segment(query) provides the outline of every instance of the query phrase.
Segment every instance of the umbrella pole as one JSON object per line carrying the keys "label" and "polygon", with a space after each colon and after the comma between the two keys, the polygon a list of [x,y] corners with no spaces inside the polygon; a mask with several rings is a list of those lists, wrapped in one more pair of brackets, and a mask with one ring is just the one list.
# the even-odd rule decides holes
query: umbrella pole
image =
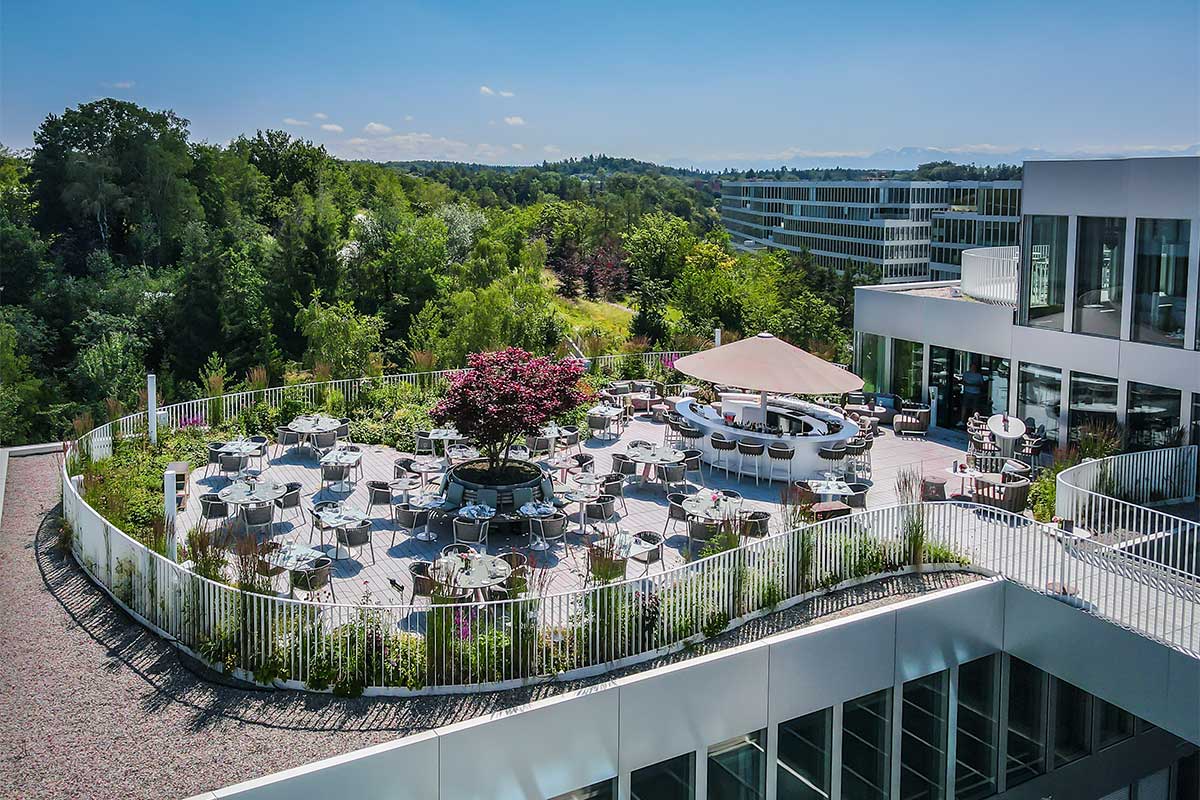
{"label": "umbrella pole", "polygon": [[763,391],[760,394],[761,422],[765,429],[767,423],[767,392]]}

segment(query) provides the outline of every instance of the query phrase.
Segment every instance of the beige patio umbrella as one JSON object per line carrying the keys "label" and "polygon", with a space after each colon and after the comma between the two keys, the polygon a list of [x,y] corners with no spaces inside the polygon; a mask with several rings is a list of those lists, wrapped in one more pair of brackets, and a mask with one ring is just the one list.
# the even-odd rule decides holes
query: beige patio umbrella
{"label": "beige patio umbrella", "polygon": [[751,337],[677,359],[674,363],[674,368],[690,376],[713,383],[729,385],[760,392],[762,406],[765,412],[767,393],[812,395],[844,393],[861,390],[864,384],[860,377],[765,332]]}

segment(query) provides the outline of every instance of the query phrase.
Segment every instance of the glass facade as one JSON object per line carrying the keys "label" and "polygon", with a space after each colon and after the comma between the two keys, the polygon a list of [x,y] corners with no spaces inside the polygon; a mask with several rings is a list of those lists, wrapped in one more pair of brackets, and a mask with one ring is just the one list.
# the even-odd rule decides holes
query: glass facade
{"label": "glass facade", "polygon": [[842,763],[842,796],[848,800],[887,800],[890,796],[891,732],[891,690],[883,690],[845,703],[843,707]]}
{"label": "glass facade", "polygon": [[1062,397],[1062,373],[1060,369],[1029,363],[1021,363],[1019,367],[1018,384],[1018,394],[1016,407],[1017,415],[1024,421],[1031,432],[1041,430],[1043,435],[1052,443],[1057,440]]}
{"label": "glass facade", "polygon": [[859,338],[859,345],[857,354],[858,374],[864,381],[864,391],[871,392],[882,392],[886,390],[885,375],[885,337],[868,333],[860,333]]}
{"label": "glass facade", "polygon": [[711,800],[759,800],[765,796],[765,779],[766,775],[764,731],[760,730],[746,735],[734,738],[708,748],[707,797]]}
{"label": "glass facade", "polygon": [[1055,768],[1072,762],[1089,754],[1091,750],[1092,732],[1092,698],[1090,694],[1068,683],[1055,680],[1054,755]]}
{"label": "glass facade", "polygon": [[988,656],[960,665],[959,670],[956,741],[955,796],[958,800],[979,800],[996,793],[997,767],[999,746],[1000,677],[998,656]]}
{"label": "glass facade", "polygon": [[1129,447],[1148,449],[1181,444],[1184,438],[1180,429],[1181,423],[1182,391],[1140,383],[1130,382],[1128,386],[1126,420],[1126,429]]}
{"label": "glass facade", "polygon": [[1018,658],[1010,658],[1008,697],[1007,758],[1006,770],[1007,785],[1010,789],[1044,772],[1046,768],[1046,744],[1047,674]]}
{"label": "glass facade", "polygon": [[826,709],[780,724],[777,761],[777,797],[781,800],[826,800],[830,797],[832,722],[832,709]]}
{"label": "glass facade", "polygon": [[1134,294],[1132,338],[1136,341],[1176,347],[1183,347],[1186,309],[1189,239],[1189,220],[1138,219],[1136,223]]}
{"label": "glass facade", "polygon": [[977,412],[986,417],[1007,410],[1009,387],[1009,359],[935,346],[930,347],[930,386],[937,389],[937,426],[964,428],[968,417]]}
{"label": "glass facade", "polygon": [[1127,739],[1134,735],[1134,726],[1135,716],[1116,706],[1097,698],[1095,702],[1098,721],[1098,747],[1103,748]]}
{"label": "glass facade", "polygon": [[617,780],[614,778],[603,781],[550,798],[550,800],[616,800]]}
{"label": "glass facade", "polygon": [[695,752],[691,752],[631,772],[630,800],[695,800]]}
{"label": "glass facade", "polygon": [[1064,318],[1067,266],[1066,260],[1068,217],[1035,215],[1027,218],[1029,244],[1023,255],[1020,306],[1019,317],[1021,325],[1058,330],[1064,330]]}
{"label": "glass facade", "polygon": [[922,389],[923,344],[901,339],[892,339],[892,358],[891,391],[906,400],[914,402],[923,402]]}
{"label": "glass facade", "polygon": [[1068,416],[1068,434],[1071,441],[1077,441],[1080,428],[1085,425],[1094,426],[1116,426],[1117,420],[1118,383],[1114,378],[1083,373],[1072,372],[1070,376],[1070,406]]}
{"label": "glass facade", "polygon": [[1074,315],[1074,332],[1116,338],[1121,336],[1121,312],[1123,297],[1123,270],[1126,222],[1124,218],[1092,217],[1079,217],[1078,222]]}
{"label": "glass facade", "polygon": [[901,767],[900,800],[944,800],[946,793],[945,781],[947,769],[949,677],[948,672],[942,672],[908,682],[903,685],[901,723]]}

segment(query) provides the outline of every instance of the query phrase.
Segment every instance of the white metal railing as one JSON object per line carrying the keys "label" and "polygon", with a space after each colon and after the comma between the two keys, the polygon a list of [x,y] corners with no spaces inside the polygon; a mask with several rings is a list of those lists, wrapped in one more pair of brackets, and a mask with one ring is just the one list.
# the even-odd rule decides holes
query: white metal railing
{"label": "white metal railing", "polygon": [[1055,496],[1056,515],[1083,528],[1103,542],[1114,546],[1126,557],[1161,565],[1181,580],[1200,584],[1200,524],[1152,507],[1175,503],[1193,503],[1196,499],[1198,446],[1188,445],[1124,454],[1085,462],[1062,471],[1057,477]]}
{"label": "white metal railing", "polygon": [[[63,460],[63,517],[72,528],[75,557],[87,572],[132,614],[178,647],[247,676],[298,688],[351,684],[382,692],[454,692],[513,685],[608,669],[655,656],[741,621],[839,585],[911,566],[919,532],[924,562],[962,561],[987,574],[997,574],[1040,592],[1051,580],[1076,585],[1090,612],[1199,658],[1200,591],[1149,561],[1096,541],[1078,541],[1028,518],[974,505],[943,503],[888,507],[794,529],[654,575],[557,594],[484,603],[385,605],[328,603],[254,594],[201,577],[128,537],[87,504]],[[98,457],[111,451],[113,436],[139,435],[145,424],[144,412],[98,427],[70,446],[74,455]],[[333,382],[350,399],[369,382],[443,381],[446,372]],[[283,391],[267,390],[222,397],[227,414],[258,401],[282,402]],[[162,409],[171,425],[196,421],[207,412],[204,399]],[[1190,461],[1194,481],[1195,448]]]}
{"label": "white metal railing", "polygon": [[963,294],[987,303],[1015,308],[1018,302],[1019,248],[1014,246],[966,249],[962,253],[960,288]]}

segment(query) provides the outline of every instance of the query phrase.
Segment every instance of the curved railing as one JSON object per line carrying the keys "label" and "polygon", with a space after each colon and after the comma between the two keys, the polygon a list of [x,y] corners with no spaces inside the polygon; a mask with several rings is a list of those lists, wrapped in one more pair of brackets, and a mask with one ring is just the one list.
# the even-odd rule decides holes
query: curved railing
{"label": "curved railing", "polygon": [[1056,515],[1082,528],[1102,542],[1112,545],[1128,558],[1148,561],[1161,566],[1183,581],[1200,584],[1200,524],[1160,510],[1154,506],[1193,503],[1196,499],[1198,446],[1189,445],[1124,454],[1088,461],[1062,471],[1057,477],[1055,496]]}
{"label": "curved railing", "polygon": [[966,249],[962,252],[960,289],[963,294],[983,302],[1015,308],[1018,301],[1019,248],[1014,246]]}
{"label": "curved railing", "polygon": [[[76,458],[102,455],[116,435],[141,435],[146,415],[138,413],[90,431],[70,446],[62,467],[64,521],[71,527],[73,554],[88,574],[133,616],[184,651],[245,678],[287,687],[382,693],[427,693],[477,691],[597,673],[664,654],[751,618],[839,587],[928,564],[960,563],[1041,592],[1052,580],[1078,587],[1078,597],[1105,599],[1106,605],[1084,604],[1084,609],[1198,657],[1196,630],[1171,628],[1168,617],[1129,615],[1123,597],[1152,593],[1156,608],[1178,608],[1194,619],[1200,597],[1160,578],[1159,570],[1114,559],[1112,548],[1076,540],[1028,518],[972,504],[940,503],[888,507],[792,529],[666,571],[616,583],[553,594],[482,603],[383,605],[310,601],[251,593],[198,575],[132,539],[103,518],[80,494],[81,477],[69,474]],[[414,382],[445,379],[445,372],[333,382],[349,397],[369,381]],[[221,398],[227,412],[260,400],[279,402],[283,393],[266,390]],[[162,409],[164,419],[193,421],[205,409],[191,402]]]}

